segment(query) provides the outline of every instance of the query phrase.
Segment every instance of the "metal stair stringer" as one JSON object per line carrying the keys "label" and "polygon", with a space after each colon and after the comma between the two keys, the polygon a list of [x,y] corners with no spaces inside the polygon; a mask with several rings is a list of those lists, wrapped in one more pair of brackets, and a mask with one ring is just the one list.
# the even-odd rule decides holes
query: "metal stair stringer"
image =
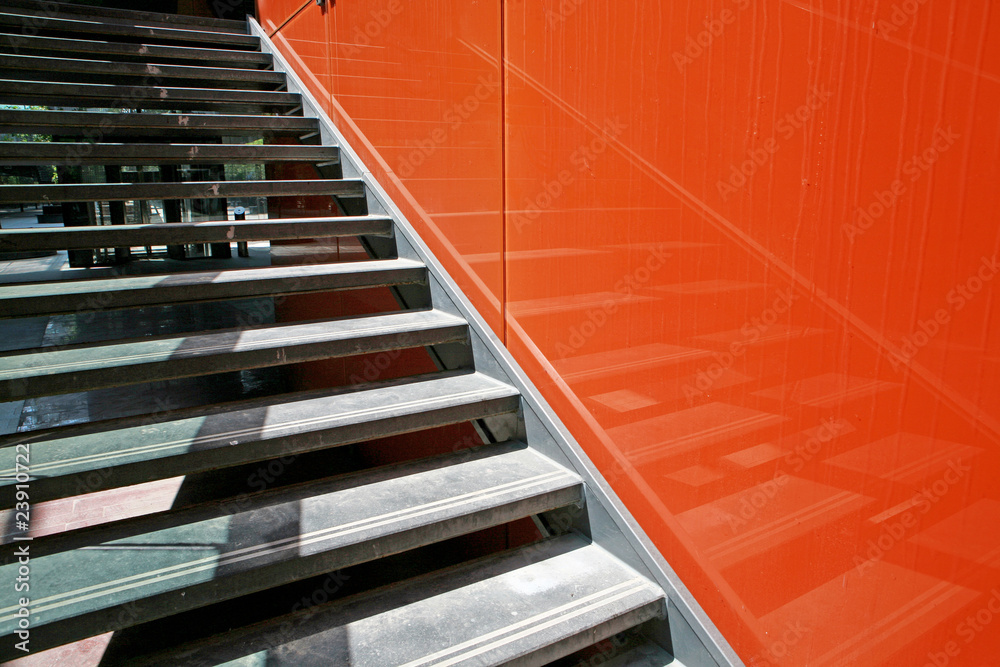
{"label": "metal stair stringer", "polygon": [[[344,179],[357,179],[365,182],[368,214],[393,218],[395,248],[399,258],[420,261],[426,265],[434,308],[465,318],[469,327],[476,371],[513,385],[521,394],[522,410],[521,433],[507,435],[526,441],[529,446],[575,472],[585,483],[585,511],[546,517],[560,528],[581,533],[619,559],[657,584],[667,595],[666,618],[648,623],[647,637],[674,655],[673,666],[740,666],[744,664],[634,518],[494,332],[455,283],[323,109],[259,24],[249,16],[250,34],[260,38],[262,52],[273,56],[274,70],[287,75],[287,92],[301,94],[304,117],[318,119],[322,146],[339,146]],[[397,299],[407,301],[406,287],[397,288]],[[378,239],[371,239],[376,256],[383,247]],[[447,369],[448,359],[438,361]]]}

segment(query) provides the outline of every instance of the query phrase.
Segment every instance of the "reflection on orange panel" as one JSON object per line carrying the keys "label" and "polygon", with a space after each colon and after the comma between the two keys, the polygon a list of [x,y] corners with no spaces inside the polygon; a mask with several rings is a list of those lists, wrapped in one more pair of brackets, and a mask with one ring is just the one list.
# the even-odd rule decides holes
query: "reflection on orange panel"
{"label": "reflection on orange panel", "polygon": [[994,295],[1000,237],[994,218],[1000,159],[1000,17],[983,2],[832,3],[809,0],[743,0],[621,3],[508,0],[506,7],[506,255],[536,258],[506,269],[508,345],[733,646],[750,665],[921,665],[945,653],[949,664],[994,664],[1000,623],[967,644],[954,631],[963,614],[977,612],[1000,581],[1000,534],[973,520],[971,507],[988,516],[1000,498],[1000,321]]}
{"label": "reflection on orange panel", "polygon": [[499,60],[499,6],[493,3],[440,2],[428,7],[396,0],[363,0],[338,3],[331,8],[333,115],[370,168],[495,331],[501,333],[502,284],[501,107]]}
{"label": "reflection on orange panel", "polygon": [[1000,237],[994,217],[1000,163],[1000,15],[985,2],[830,3],[817,0],[578,1],[437,2],[431,10],[391,0],[336,3],[328,14],[330,70],[298,60],[295,66],[329,74],[329,111],[390,194],[518,359],[722,632],[749,665],[985,665],[1000,651],[1000,625],[981,620],[1000,611],[1000,534],[986,528],[1000,501],[1000,321],[995,295]]}
{"label": "reflection on orange panel", "polygon": [[[306,8],[274,37],[276,43],[393,199],[498,334],[502,334],[502,250],[501,107],[499,57],[499,6],[491,3],[447,2],[428,7],[407,4],[399,0],[361,0],[328,4],[330,10]],[[311,40],[327,30],[328,63],[321,65]],[[267,11],[261,6],[261,18],[265,25],[283,11]],[[291,27],[300,20],[309,27]]]}

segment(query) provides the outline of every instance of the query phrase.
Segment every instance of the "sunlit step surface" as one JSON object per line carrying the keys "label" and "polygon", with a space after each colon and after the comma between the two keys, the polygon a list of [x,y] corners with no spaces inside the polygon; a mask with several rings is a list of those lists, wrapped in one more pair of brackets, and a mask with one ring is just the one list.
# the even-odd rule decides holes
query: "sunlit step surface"
{"label": "sunlit step surface", "polygon": [[[132,625],[387,555],[582,501],[581,481],[571,472],[517,443],[509,443],[352,475],[345,478],[302,484],[274,492],[244,497],[233,503],[219,502],[34,541],[32,549],[32,646],[41,648]],[[0,658],[16,655],[11,638],[17,627],[16,604],[0,607]],[[4,577],[16,576],[17,559],[0,569]],[[635,576],[647,592],[651,584]]]}
{"label": "sunlit step surface", "polygon": [[[304,667],[347,665],[355,667],[474,665],[479,666],[512,664],[543,665],[664,613],[665,601],[661,592],[599,547],[576,537],[562,537],[438,572],[374,592],[218,636],[144,660],[136,665],[265,665],[277,661]],[[663,651],[640,654],[663,658]]]}
{"label": "sunlit step surface", "polygon": [[225,243],[264,240],[285,240],[359,236],[392,236],[392,219],[380,216],[345,216],[347,217],[256,220],[226,220],[186,223],[118,225],[66,228],[29,228],[0,231],[0,252],[146,246],[197,243]]}
{"label": "sunlit step surface", "polygon": [[478,373],[448,373],[423,378],[398,380],[353,388],[286,395],[222,406],[116,420],[9,436],[0,440],[0,494],[4,507],[13,507],[16,484],[15,463],[19,443],[30,442],[31,498],[38,502],[245,463],[334,447],[375,437],[390,435],[516,412],[520,398],[515,388]]}
{"label": "sunlit step surface", "polygon": [[423,264],[410,260],[399,259],[343,263],[155,275],[125,276],[108,279],[51,282],[0,287],[0,317],[22,317],[126,308],[184,302],[219,300],[418,283],[426,282],[426,269]]}
{"label": "sunlit step surface", "polygon": [[77,345],[0,356],[0,400],[4,401],[209,374],[298,363],[323,359],[462,341],[467,341],[467,323],[460,318],[435,310],[383,314],[376,316],[230,329],[205,333],[118,340],[109,343]]}

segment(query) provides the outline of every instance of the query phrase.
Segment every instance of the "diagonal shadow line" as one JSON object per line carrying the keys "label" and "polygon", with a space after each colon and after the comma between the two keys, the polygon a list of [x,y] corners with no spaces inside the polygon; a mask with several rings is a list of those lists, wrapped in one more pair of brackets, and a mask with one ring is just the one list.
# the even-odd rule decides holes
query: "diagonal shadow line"
{"label": "diagonal shadow line", "polygon": [[[605,141],[613,150],[626,159],[635,167],[752,256],[781,273],[822,306],[827,313],[858,333],[882,355],[902,359],[907,358],[888,338],[829,295],[810,280],[724,216],[688,190],[614,135],[592,121],[582,112],[547,88],[524,70],[509,62],[503,62],[504,67],[564,112],[579,122],[586,130]],[[971,422],[994,443],[1000,445],[1000,421],[985,412],[947,384],[938,376],[921,364],[909,359],[906,363],[910,372],[922,385]],[[477,45],[458,39],[460,43],[493,66],[501,66],[497,58]]]}

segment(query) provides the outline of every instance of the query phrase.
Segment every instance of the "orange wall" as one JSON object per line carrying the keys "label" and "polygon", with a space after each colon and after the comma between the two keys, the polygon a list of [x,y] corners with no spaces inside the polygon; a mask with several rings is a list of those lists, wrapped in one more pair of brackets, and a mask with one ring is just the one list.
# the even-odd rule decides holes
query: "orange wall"
{"label": "orange wall", "polygon": [[263,23],[311,81],[314,91],[445,265],[516,356],[739,654],[751,665],[986,665],[1000,652],[1000,318],[994,298],[1000,235],[994,211],[1000,173],[1000,19],[989,0],[908,0],[837,3],[814,0],[697,0],[624,4],[597,0],[404,3],[400,0],[343,0],[326,12],[310,4],[259,0]]}
{"label": "orange wall", "polygon": [[[305,78],[307,84],[430,246],[497,333],[502,333],[502,212],[501,82],[499,68],[500,16],[497,4],[438,0],[413,8],[402,0],[331,3],[321,8],[311,1],[258,0],[258,11],[262,25]],[[482,60],[472,49],[492,54],[492,62]]]}

